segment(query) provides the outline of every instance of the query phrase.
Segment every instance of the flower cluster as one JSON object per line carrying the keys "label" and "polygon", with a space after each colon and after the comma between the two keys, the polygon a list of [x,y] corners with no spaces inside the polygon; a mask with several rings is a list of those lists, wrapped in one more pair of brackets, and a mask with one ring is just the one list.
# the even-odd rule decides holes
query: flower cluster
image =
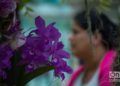
{"label": "flower cluster", "polygon": [[[0,79],[1,77],[5,78],[7,77],[6,70],[6,69],[10,69],[11,67],[11,59],[13,55],[14,51],[11,47],[10,45],[11,37],[15,32],[16,31],[11,32],[11,30],[15,30],[16,28],[18,29],[18,25],[14,25],[13,23],[13,19],[10,19],[10,21],[9,25],[6,24],[9,23],[4,21],[8,21],[9,18],[8,17],[9,14],[14,12],[16,8],[16,2],[13,0],[0,0],[0,20],[1,18],[0,23]],[[6,30],[6,33],[5,30],[3,34],[4,27]],[[14,18],[15,15],[13,15],[14,20],[15,20],[15,16]],[[5,28],[7,26],[9,27]]]}
{"label": "flower cluster", "polygon": [[0,17],[6,17],[16,9],[16,2],[13,0],[0,0]]}
{"label": "flower cluster", "polygon": [[[0,80],[2,77],[2,79],[6,80],[10,78],[11,79],[10,75],[16,73],[16,71],[12,72],[18,68],[19,70],[18,66],[23,67],[23,75],[25,74],[29,74],[34,71],[42,67],[54,67],[54,75],[57,77],[61,77],[63,81],[64,77],[65,79],[64,72],[71,73],[72,71],[72,70],[67,64],[65,60],[66,59],[70,58],[69,53],[68,53],[64,50],[63,49],[64,46],[61,41],[59,41],[60,36],[61,38],[61,33],[59,32],[57,28],[54,27],[54,24],[56,23],[52,23],[47,26],[45,25],[45,21],[39,16],[35,18],[35,21],[36,29],[31,31],[28,36],[25,37],[21,30],[20,29],[19,23],[16,18],[16,11],[15,13],[16,7],[16,1],[14,0],[0,0],[0,42]],[[22,78],[20,77],[14,76],[11,78]],[[15,60],[15,63],[13,59],[18,59],[20,60]],[[18,57],[16,56],[19,52],[19,56]],[[15,80],[10,80],[13,81]],[[16,64],[13,64],[14,63]],[[9,72],[11,73],[8,73]]]}
{"label": "flower cluster", "polygon": [[45,22],[39,15],[35,20],[36,30],[31,31],[27,38],[26,37],[26,42],[23,47],[22,52],[22,59],[21,63],[24,64],[26,64],[26,72],[30,72],[38,68],[39,67],[45,66],[47,65],[54,66],[55,70],[55,76],[60,77],[63,79],[64,79],[64,74],[63,72],[71,73],[72,71],[72,70],[67,64],[64,60],[64,58],[68,58],[70,57],[68,53],[67,52],[63,50],[63,46],[62,42],[59,41],[59,39],[61,36],[61,35],[58,30],[54,27],[54,23],[50,24],[47,26],[45,26]]}
{"label": "flower cluster", "polygon": [[6,78],[6,74],[5,69],[9,69],[11,67],[11,63],[10,60],[13,55],[13,50],[9,47],[11,46],[5,45],[0,45],[0,77]]}
{"label": "flower cluster", "polygon": [[45,21],[40,16],[36,17],[35,21],[36,29],[31,31],[28,36],[25,36],[22,32],[20,28],[20,24],[17,19],[16,10],[16,0],[0,0],[0,45],[0,86],[1,84],[10,85],[15,85],[17,86],[21,84],[21,86],[23,86],[24,85],[37,76],[42,74],[52,69],[54,70],[54,75],[57,77],[61,77],[63,81],[64,77],[65,79],[64,72],[70,73],[73,71],[72,70],[67,64],[65,60],[66,59],[70,58],[69,54],[65,51],[63,49],[64,46],[61,41],[59,41],[60,36],[61,38],[61,33],[59,32],[57,28],[54,27],[54,23],[52,23],[47,26],[45,25]]}

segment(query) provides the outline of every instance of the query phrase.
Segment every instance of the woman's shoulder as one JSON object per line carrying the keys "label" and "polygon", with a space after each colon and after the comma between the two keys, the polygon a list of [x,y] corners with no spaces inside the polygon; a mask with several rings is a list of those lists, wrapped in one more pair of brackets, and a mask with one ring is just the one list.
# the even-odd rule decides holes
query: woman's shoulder
{"label": "woman's shoulder", "polygon": [[68,85],[66,86],[73,86],[74,83],[77,79],[79,75],[83,72],[84,68],[85,67],[82,66],[78,67],[77,71],[76,69],[75,72],[73,72],[73,75],[72,73],[70,80],[68,81]]}
{"label": "woman's shoulder", "polygon": [[99,86],[111,86],[110,77],[110,73],[112,70],[112,65],[114,60],[117,55],[117,52],[115,50],[111,50],[107,52],[104,57],[101,61],[99,67]]}
{"label": "woman's shoulder", "polygon": [[[99,72],[98,77],[99,82],[99,86],[110,86],[109,77],[109,72],[111,71],[111,67],[114,60],[117,54],[118,53],[114,50],[111,50],[107,52],[101,61],[98,68]],[[67,86],[73,86],[75,82],[79,76],[84,70],[84,68],[85,67],[81,66],[72,74]]]}

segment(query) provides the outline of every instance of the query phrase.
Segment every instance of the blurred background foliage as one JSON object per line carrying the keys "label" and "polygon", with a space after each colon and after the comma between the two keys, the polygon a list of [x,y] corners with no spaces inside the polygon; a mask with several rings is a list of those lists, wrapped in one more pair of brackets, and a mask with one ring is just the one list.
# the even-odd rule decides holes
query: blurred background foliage
{"label": "blurred background foliage", "polygon": [[[120,25],[120,0],[21,0],[19,4],[19,13],[21,24],[21,28],[23,28],[23,32],[24,32],[26,36],[32,29],[35,29],[34,24],[34,19],[35,17],[40,15],[41,16],[46,20],[47,24],[52,22],[56,22],[56,26],[62,34],[61,40],[64,44],[65,46],[65,50],[66,50],[71,53],[71,59],[68,61],[69,63],[75,70],[78,65],[78,62],[74,57],[70,51],[69,41],[68,39],[71,32],[71,24],[73,15],[78,11],[85,9],[89,8],[87,9],[96,8],[99,12],[103,12],[108,15],[111,20],[115,23],[119,25]],[[34,79],[27,84],[27,86],[65,86],[66,83],[70,76],[71,75],[66,75],[66,79],[63,81],[52,76],[53,72],[52,74],[53,71],[50,71],[50,72],[43,75]],[[87,7],[86,5],[87,3]]]}

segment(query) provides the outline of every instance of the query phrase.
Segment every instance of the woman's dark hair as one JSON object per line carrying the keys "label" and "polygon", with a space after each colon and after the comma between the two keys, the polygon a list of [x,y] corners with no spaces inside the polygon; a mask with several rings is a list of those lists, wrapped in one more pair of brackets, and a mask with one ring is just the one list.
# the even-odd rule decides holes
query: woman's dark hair
{"label": "woman's dark hair", "polygon": [[[102,41],[105,47],[109,49],[113,49],[117,47],[118,47],[118,26],[111,21],[106,15],[102,13],[100,14],[95,10],[91,10],[88,16],[89,16],[91,24],[91,31],[93,35],[95,31],[99,31],[100,35],[101,34],[103,41]],[[74,18],[75,22],[81,27],[86,30],[88,30],[89,25],[88,23],[87,14],[86,16],[87,12],[86,11],[82,11],[84,12],[77,13],[75,17]]]}
{"label": "woman's dark hair", "polygon": [[[96,32],[94,31],[99,31],[99,32],[101,35],[103,40],[102,42],[105,47],[110,50],[111,49],[115,49],[117,52],[117,56],[114,60],[113,65],[112,64],[113,71],[120,71],[120,45],[119,47],[120,37],[119,39],[120,35],[119,26],[118,26],[109,19],[104,13],[100,13],[100,14],[95,10],[91,10],[88,16],[89,16],[91,27],[91,31],[93,35]],[[87,15],[86,11],[85,11],[78,13],[74,18],[75,22],[81,27],[84,29],[89,31],[88,29],[89,27]],[[114,86],[119,86],[120,84],[120,82],[114,82],[114,84],[113,82]],[[83,65],[84,63],[84,61],[80,60],[80,64]]]}

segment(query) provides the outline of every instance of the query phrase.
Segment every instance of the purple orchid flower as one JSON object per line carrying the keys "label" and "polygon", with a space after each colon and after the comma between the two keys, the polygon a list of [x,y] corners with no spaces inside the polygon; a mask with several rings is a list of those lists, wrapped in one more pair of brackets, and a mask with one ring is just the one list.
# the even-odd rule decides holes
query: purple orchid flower
{"label": "purple orchid flower", "polygon": [[52,57],[50,58],[52,58],[51,62],[52,64],[55,68],[55,73],[54,71],[55,75],[55,76],[63,78],[61,79],[64,80],[65,76],[64,77],[64,72],[71,73],[72,73],[72,70],[63,59],[66,58],[66,59],[70,58],[69,52],[68,54],[67,52],[63,50],[64,44],[63,46],[62,42],[58,42],[54,44],[52,48]]}
{"label": "purple orchid flower", "polygon": [[0,16],[2,17],[6,17],[16,9],[16,2],[13,0],[0,0]]}
{"label": "purple orchid flower", "polygon": [[10,45],[0,45],[0,77],[5,78],[6,78],[7,74],[6,75],[5,69],[9,69],[11,67],[11,63],[10,60],[13,55],[13,50],[8,46]]}
{"label": "purple orchid flower", "polygon": [[54,27],[54,23],[50,24],[47,26],[45,26],[45,22],[44,19],[43,19],[39,16],[35,18],[35,20],[36,30],[31,31],[27,38],[26,37],[26,42],[23,47],[22,50],[22,59],[20,63],[23,64],[27,65],[25,66],[26,72],[30,72],[42,66],[54,66],[55,68],[55,76],[60,77],[61,77],[63,81],[64,77],[65,79],[64,72],[71,73],[72,71],[72,70],[63,59],[68,59],[70,57],[69,53],[68,53],[65,51],[63,49],[64,46],[63,46],[62,42],[59,42],[59,38],[61,37],[61,33],[59,32],[57,28]]}

